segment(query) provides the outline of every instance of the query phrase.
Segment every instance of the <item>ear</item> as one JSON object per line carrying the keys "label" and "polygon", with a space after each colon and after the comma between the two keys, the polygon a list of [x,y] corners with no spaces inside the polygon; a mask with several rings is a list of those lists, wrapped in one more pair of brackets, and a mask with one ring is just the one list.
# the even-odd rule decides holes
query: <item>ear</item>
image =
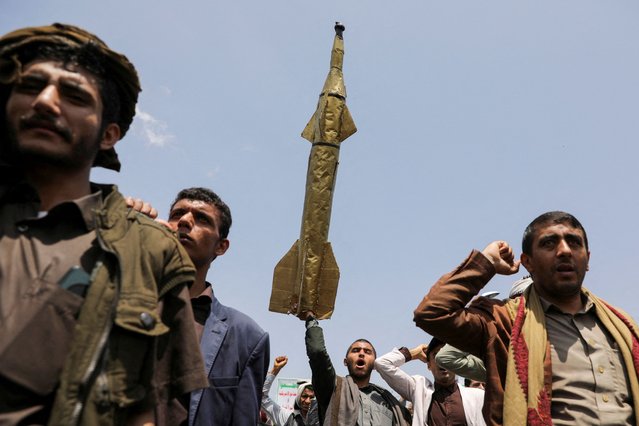
{"label": "ear", "polygon": [[100,150],[108,150],[114,147],[114,145],[120,140],[121,132],[119,126],[115,123],[109,123],[106,127],[103,133],[100,143]]}
{"label": "ear", "polygon": [[587,253],[588,263],[586,267],[586,271],[589,271],[589,265],[590,255],[590,251],[587,251]]}
{"label": "ear", "polygon": [[524,253],[522,253],[520,257],[521,264],[525,267],[529,274],[532,275],[533,273],[533,269],[531,260],[530,256]]}
{"label": "ear", "polygon": [[216,256],[220,256],[224,254],[228,249],[230,245],[230,241],[228,239],[224,238],[218,242],[215,252]]}
{"label": "ear", "polygon": [[344,366],[347,366],[347,358],[344,358],[343,362]]}

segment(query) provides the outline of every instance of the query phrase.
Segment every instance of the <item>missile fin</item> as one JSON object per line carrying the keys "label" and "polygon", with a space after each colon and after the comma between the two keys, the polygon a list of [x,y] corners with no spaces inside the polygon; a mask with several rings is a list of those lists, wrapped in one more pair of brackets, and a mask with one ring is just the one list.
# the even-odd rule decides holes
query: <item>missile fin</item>
{"label": "missile fin", "polygon": [[299,254],[299,240],[297,240],[292,247],[277,264],[274,270],[272,290],[269,307],[269,311],[288,314],[292,313],[297,315],[299,301],[300,289],[296,284],[299,280],[298,268]]}
{"label": "missile fin", "polygon": [[319,278],[318,293],[320,295],[315,312],[317,319],[329,319],[333,313],[336,298],[337,290],[340,274],[338,266],[330,242],[325,242],[324,249],[323,260]]}

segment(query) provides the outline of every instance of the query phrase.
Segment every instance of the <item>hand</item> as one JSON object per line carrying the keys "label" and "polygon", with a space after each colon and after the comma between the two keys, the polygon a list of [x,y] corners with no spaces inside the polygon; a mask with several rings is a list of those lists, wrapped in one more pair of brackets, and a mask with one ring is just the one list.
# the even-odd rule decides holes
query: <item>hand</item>
{"label": "hand", "polygon": [[153,206],[141,199],[137,198],[130,197],[126,197],[125,200],[127,206],[153,219],[157,218],[158,212]]}
{"label": "hand", "polygon": [[275,358],[275,359],[272,371],[273,375],[277,375],[282,368],[287,364],[288,360],[287,356],[279,356]]}
{"label": "hand", "polygon": [[173,231],[177,233],[177,229],[171,225],[168,221],[162,219],[156,218],[155,220],[156,222],[161,224]]}
{"label": "hand", "polygon": [[410,350],[411,358],[411,360],[417,359],[420,360],[425,363],[427,362],[426,356],[426,352],[429,346],[425,344],[421,344],[416,347]]}
{"label": "hand", "polygon": [[313,311],[304,311],[300,313],[299,318],[305,321],[307,321],[310,319],[316,319],[316,317]]}
{"label": "hand", "polygon": [[510,275],[515,273],[519,270],[520,262],[514,258],[514,255],[511,247],[504,241],[494,241],[487,246],[482,252],[482,253],[493,265],[497,274],[506,275]]}

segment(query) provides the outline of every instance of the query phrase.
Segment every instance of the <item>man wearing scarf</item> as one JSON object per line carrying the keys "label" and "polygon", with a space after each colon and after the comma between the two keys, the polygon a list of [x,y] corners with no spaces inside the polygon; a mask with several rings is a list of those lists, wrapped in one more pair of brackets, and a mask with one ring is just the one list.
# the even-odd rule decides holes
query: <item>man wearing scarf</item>
{"label": "man wearing scarf", "polygon": [[547,212],[535,219],[525,230],[522,245],[521,262],[532,276],[533,284],[519,297],[505,302],[480,298],[470,306],[465,306],[488,282],[495,274],[509,275],[518,271],[520,262],[515,260],[511,247],[505,241],[494,241],[481,252],[474,251],[454,271],[441,277],[416,309],[414,318],[417,325],[438,338],[482,358],[487,370],[486,395],[483,412],[488,425],[592,425],[597,424],[636,425],[639,406],[639,343],[636,324],[628,315],[595,296],[582,286],[588,266],[590,254],[585,230],[575,217],[565,212]]}

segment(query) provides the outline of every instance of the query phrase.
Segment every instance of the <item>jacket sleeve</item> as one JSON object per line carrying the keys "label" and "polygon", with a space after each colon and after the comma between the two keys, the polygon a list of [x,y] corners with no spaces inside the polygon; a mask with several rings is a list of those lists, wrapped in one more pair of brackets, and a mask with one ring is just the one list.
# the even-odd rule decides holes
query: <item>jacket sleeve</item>
{"label": "jacket sleeve", "polygon": [[269,418],[277,425],[284,425],[292,413],[282,407],[270,398],[269,393],[276,376],[268,372],[262,392],[261,408],[265,411]]}
{"label": "jacket sleeve", "polygon": [[[415,378],[406,373],[400,367],[406,362],[405,357],[396,347],[391,352],[379,357],[375,361],[375,368],[386,383],[402,397],[412,402],[414,401],[415,390],[417,385]],[[431,382],[426,379],[427,384]]]}
{"label": "jacket sleeve", "polygon": [[233,408],[233,413],[234,424],[257,424],[259,419],[260,402],[262,397],[262,391],[270,360],[269,336],[268,333],[264,333],[254,347],[239,380],[236,399]]}
{"label": "jacket sleeve", "polygon": [[321,419],[329,403],[335,387],[336,375],[334,368],[326,348],[322,329],[316,319],[309,319],[306,324],[306,332],[305,341],[307,354],[312,373],[312,382],[318,404],[318,408]]}
{"label": "jacket sleeve", "polygon": [[[456,269],[440,278],[425,297],[414,312],[414,320],[417,326],[433,336],[462,350],[483,357],[483,353],[488,336],[487,329],[491,324],[490,312],[477,306],[466,308],[468,303],[488,282],[495,274],[494,267],[486,257],[475,249],[464,262]],[[501,303],[496,300],[489,303]]]}
{"label": "jacket sleeve", "polygon": [[486,370],[483,361],[479,358],[466,352],[460,350],[450,345],[447,344],[440,349],[435,358],[437,365],[448,370],[453,372],[458,375],[464,377],[477,381],[484,382],[486,381]]}

